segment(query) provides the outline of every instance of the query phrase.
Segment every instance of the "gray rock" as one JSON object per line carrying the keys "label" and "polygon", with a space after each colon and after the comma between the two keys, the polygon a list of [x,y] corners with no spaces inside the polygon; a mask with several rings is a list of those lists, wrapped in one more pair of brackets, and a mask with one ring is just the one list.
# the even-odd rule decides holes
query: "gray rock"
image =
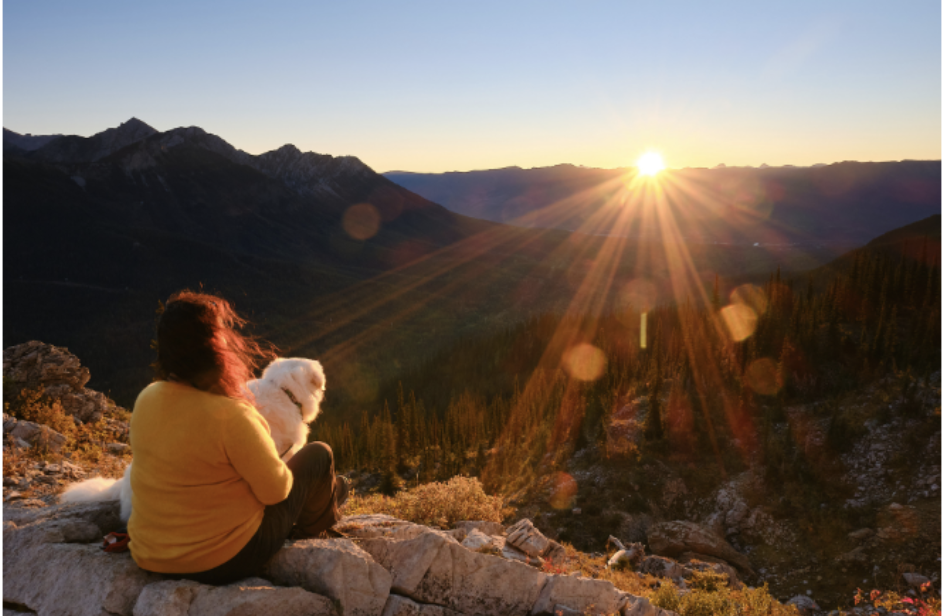
{"label": "gray rock", "polygon": [[685,570],[683,566],[671,559],[659,556],[653,555],[647,557],[640,561],[636,568],[637,572],[678,581],[684,577]]}
{"label": "gray rock", "polygon": [[381,616],[462,616],[462,615],[448,608],[442,606],[420,603],[406,597],[394,594],[390,594]]}
{"label": "gray rock", "polygon": [[279,585],[299,586],[313,593],[324,595],[338,602],[345,616],[370,616],[381,613],[390,592],[391,577],[388,571],[374,561],[372,557],[352,541],[345,539],[332,539],[326,540],[308,539],[288,544],[277,553],[268,564],[266,570],[267,576]]}
{"label": "gray rock", "polygon": [[158,579],[156,575],[144,572],[132,561],[129,553],[109,554],[100,550],[97,543],[64,543],[68,541],[84,541],[100,539],[99,528],[91,521],[79,518],[46,519],[19,527],[14,522],[4,523],[3,546],[3,600],[24,605],[42,615],[62,614],[98,616],[104,612],[129,616],[138,597],[145,585]]}
{"label": "gray rock", "polygon": [[452,540],[433,533],[426,533],[409,540],[392,540],[385,538],[362,539],[361,547],[392,574],[392,591],[423,603],[441,605],[465,614],[526,614],[538,598],[547,576],[531,567],[496,556],[468,550]]}
{"label": "gray rock", "polygon": [[908,585],[913,588],[918,588],[924,584],[931,582],[928,577],[915,573],[903,573],[903,577]]}
{"label": "gray rock", "polygon": [[25,442],[29,445],[47,449],[52,452],[59,452],[67,441],[66,437],[60,433],[44,425],[29,421],[19,420],[13,420],[8,434],[19,441]]}
{"label": "gray rock", "polygon": [[65,348],[57,347],[37,341],[32,341],[7,348],[3,353],[3,375],[18,385],[29,387],[39,387],[52,399],[59,401],[64,412],[83,422],[94,422],[118,409],[114,402],[101,393],[84,387],[91,377],[88,369],[81,366],[79,359]]}
{"label": "gray rock", "polygon": [[730,563],[748,574],[753,575],[748,559],[729,545],[725,540],[703,526],[687,521],[674,521],[655,524],[648,528],[648,542],[652,552],[665,556],[677,556],[685,552],[694,552],[718,558]]}
{"label": "gray rock", "polygon": [[98,538],[118,528],[122,525],[119,518],[119,504],[115,501],[57,505],[38,508],[24,508],[3,506],[3,517],[4,523],[8,522],[17,528],[54,521],[69,520],[81,520],[92,524],[98,528],[100,534]]}
{"label": "gray rock", "polygon": [[497,544],[494,537],[489,536],[474,527],[467,535],[461,543],[465,547],[471,550],[479,550],[483,548],[490,547],[498,549]]}
{"label": "gray rock", "polygon": [[466,534],[475,529],[489,536],[501,536],[505,534],[504,526],[498,523],[489,521],[462,521],[455,524],[455,530],[463,530]]}
{"label": "gray rock", "polygon": [[531,520],[524,518],[519,521],[507,529],[507,534],[506,539],[508,544],[533,557],[539,557],[549,546],[549,539],[544,536],[533,524]]}
{"label": "gray rock", "polygon": [[796,607],[796,608],[802,616],[811,616],[816,611],[821,609],[811,598],[805,595],[796,595],[787,601],[785,605],[791,605]]}
{"label": "gray rock", "polygon": [[458,541],[452,533],[435,529],[396,518],[383,514],[363,514],[365,515],[347,516],[338,524],[337,529],[352,537],[363,539],[382,537],[395,540],[409,540],[428,533],[436,534],[458,544]]}
{"label": "gray rock", "polygon": [[533,616],[556,614],[557,608],[564,607],[582,614],[596,614],[607,615],[617,611],[621,600],[621,593],[611,582],[587,578],[580,578],[564,575],[550,575],[531,610]]}
{"label": "gray rock", "polygon": [[327,598],[299,588],[286,588],[274,587],[263,580],[253,578],[222,587],[204,585],[188,580],[156,582],[145,587],[134,606],[133,616],[242,616],[252,614],[277,614],[281,616],[337,616],[337,612],[332,602]]}
{"label": "gray rock", "polygon": [[[514,546],[504,543],[501,544],[500,555],[505,559],[519,562],[541,569],[544,564],[544,560],[538,556],[532,556],[523,552]],[[502,542],[505,540],[502,538],[497,538]]]}

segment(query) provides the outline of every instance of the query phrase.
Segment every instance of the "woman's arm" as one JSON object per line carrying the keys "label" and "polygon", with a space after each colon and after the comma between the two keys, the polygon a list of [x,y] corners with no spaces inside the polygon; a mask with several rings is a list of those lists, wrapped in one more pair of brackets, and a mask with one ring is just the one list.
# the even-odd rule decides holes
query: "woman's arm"
{"label": "woman's arm", "polygon": [[224,436],[224,444],[228,458],[235,469],[248,483],[257,499],[265,505],[275,504],[287,498],[293,483],[293,475],[278,455],[267,424],[262,416],[254,409],[246,405],[241,408],[243,412],[234,414],[226,424],[226,432]]}

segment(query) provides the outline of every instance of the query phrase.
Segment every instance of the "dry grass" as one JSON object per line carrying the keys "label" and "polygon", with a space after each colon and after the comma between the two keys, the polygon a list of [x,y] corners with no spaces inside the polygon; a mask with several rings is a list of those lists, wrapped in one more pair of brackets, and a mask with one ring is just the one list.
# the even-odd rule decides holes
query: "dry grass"
{"label": "dry grass", "polygon": [[569,562],[562,567],[548,560],[543,567],[544,572],[555,574],[570,574],[576,572],[590,578],[610,581],[616,588],[635,595],[646,597],[656,606],[674,611],[681,616],[798,616],[795,607],[783,605],[769,594],[767,586],[753,589],[746,587],[737,591],[728,589],[726,577],[711,571],[696,572],[687,582],[690,590],[684,594],[670,581],[643,574],[635,573],[629,569],[614,570],[606,567],[607,560],[606,556],[593,556],[578,551],[569,544],[564,544]]}
{"label": "dry grass", "polygon": [[452,528],[456,522],[467,520],[483,520],[500,522],[504,511],[502,497],[486,495],[479,479],[457,476],[444,483],[434,482],[403,491],[392,497],[387,497],[382,495],[352,496],[345,507],[345,515],[381,513],[416,523],[443,528]]}
{"label": "dry grass", "polygon": [[[4,410],[16,418],[44,425],[62,434],[68,438],[74,434],[76,429],[76,423],[72,417],[63,411],[60,401],[48,399],[41,388],[26,388],[19,391],[9,397],[10,401],[4,403]],[[5,388],[5,392],[9,393],[9,389]]]}
{"label": "dry grass", "polygon": [[794,606],[784,605],[770,595],[767,584],[755,589],[744,586],[742,590],[730,590],[722,578],[711,572],[701,572],[688,580],[689,591],[681,594],[676,586],[669,580],[663,581],[650,597],[652,604],[675,612],[680,616],[796,616],[800,613]]}
{"label": "dry grass", "polygon": [[[67,438],[60,451],[52,451],[41,442],[24,449],[13,446],[4,448],[3,463],[3,473],[5,477],[25,476],[40,462],[60,463],[64,460],[83,467],[94,475],[117,478],[121,476],[131,457],[130,453],[116,454],[108,451],[105,445],[120,439],[105,419],[92,423],[80,423],[64,412],[59,400],[47,398],[40,388],[18,388],[4,379],[5,412],[18,419],[45,425]],[[33,482],[22,494],[27,498],[44,496],[61,491],[65,486],[57,483]],[[125,421],[130,417],[127,412],[114,408],[113,419]]]}

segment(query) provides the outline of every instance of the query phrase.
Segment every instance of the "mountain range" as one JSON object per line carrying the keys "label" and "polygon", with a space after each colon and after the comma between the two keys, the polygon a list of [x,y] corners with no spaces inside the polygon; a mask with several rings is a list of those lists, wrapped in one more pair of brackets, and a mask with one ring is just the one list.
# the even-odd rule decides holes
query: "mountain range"
{"label": "mountain range", "polygon": [[[282,355],[314,356],[324,363],[331,383],[329,401],[351,413],[360,405],[374,405],[380,389],[448,345],[549,312],[615,309],[617,296],[604,285],[589,285],[598,262],[617,256],[607,273],[612,290],[639,278],[666,281],[671,274],[671,247],[659,237],[622,239],[550,228],[524,228],[455,213],[373,171],[358,159],[303,152],[290,144],[256,157],[195,126],[159,131],[136,118],[90,137],[21,135],[4,129],[4,346],[36,339],[72,349],[90,367],[96,386],[127,406],[149,379],[154,311],[173,291],[187,287],[221,293],[257,324],[254,333],[277,344]],[[824,264],[834,252],[801,246],[785,254],[744,244],[691,243],[687,249],[694,276],[712,282],[715,276],[767,276],[774,268],[809,269]],[[610,172],[565,168],[569,176],[604,178]],[[917,203],[907,215],[925,209]]]}
{"label": "mountain range", "polygon": [[[723,167],[711,169],[691,168],[661,171],[655,179],[638,178],[634,168],[598,169],[567,165],[529,169],[513,168],[433,174],[390,172],[385,177],[458,213],[483,219],[531,227],[546,227],[651,240],[674,239],[696,242],[754,245],[831,246],[838,251],[861,245],[880,234],[940,212],[940,161],[903,161],[874,163],[847,162],[809,167]],[[628,224],[611,225],[618,211],[627,207],[639,213]]]}
{"label": "mountain range", "polygon": [[[156,301],[185,286],[222,293],[259,324],[259,334],[277,343],[283,353],[328,358],[332,349],[347,349],[335,359],[344,368],[332,371],[335,395],[344,390],[344,370],[356,373],[360,364],[389,369],[443,339],[462,334],[464,327],[445,328],[430,322],[448,316],[474,324],[488,311],[471,297],[503,297],[508,283],[499,276],[486,279],[480,273],[513,256],[518,274],[539,269],[545,252],[565,239],[566,233],[542,234],[539,242],[516,242],[519,231],[452,213],[380,176],[356,158],[301,152],[291,144],[255,157],[194,126],[161,132],[134,118],[94,136],[26,136],[4,131],[5,346],[36,338],[79,351],[100,378],[96,384],[127,405],[148,379],[149,347]],[[379,350],[396,355],[390,362],[372,357]],[[437,309],[412,313],[434,299]],[[353,374],[349,379],[360,382],[377,377]],[[400,342],[409,353],[398,352]]]}

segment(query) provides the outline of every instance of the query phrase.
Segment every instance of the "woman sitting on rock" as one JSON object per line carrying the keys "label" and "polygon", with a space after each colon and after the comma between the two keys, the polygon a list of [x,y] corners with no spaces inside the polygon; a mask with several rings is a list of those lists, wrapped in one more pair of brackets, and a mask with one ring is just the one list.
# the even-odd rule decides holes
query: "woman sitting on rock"
{"label": "woman sitting on rock", "polygon": [[236,331],[245,323],[223,298],[183,290],[169,299],[157,325],[156,381],[143,390],[136,401],[131,420],[130,442],[135,456],[130,476],[134,507],[128,524],[132,557],[145,570],[212,584],[222,584],[258,574],[264,564],[281,548],[290,533],[294,539],[323,535],[340,519],[338,509],[347,496],[346,480],[335,476],[332,450],[320,441],[306,445],[286,463],[280,459],[265,419],[254,407],[244,386],[266,353],[253,341]]}

